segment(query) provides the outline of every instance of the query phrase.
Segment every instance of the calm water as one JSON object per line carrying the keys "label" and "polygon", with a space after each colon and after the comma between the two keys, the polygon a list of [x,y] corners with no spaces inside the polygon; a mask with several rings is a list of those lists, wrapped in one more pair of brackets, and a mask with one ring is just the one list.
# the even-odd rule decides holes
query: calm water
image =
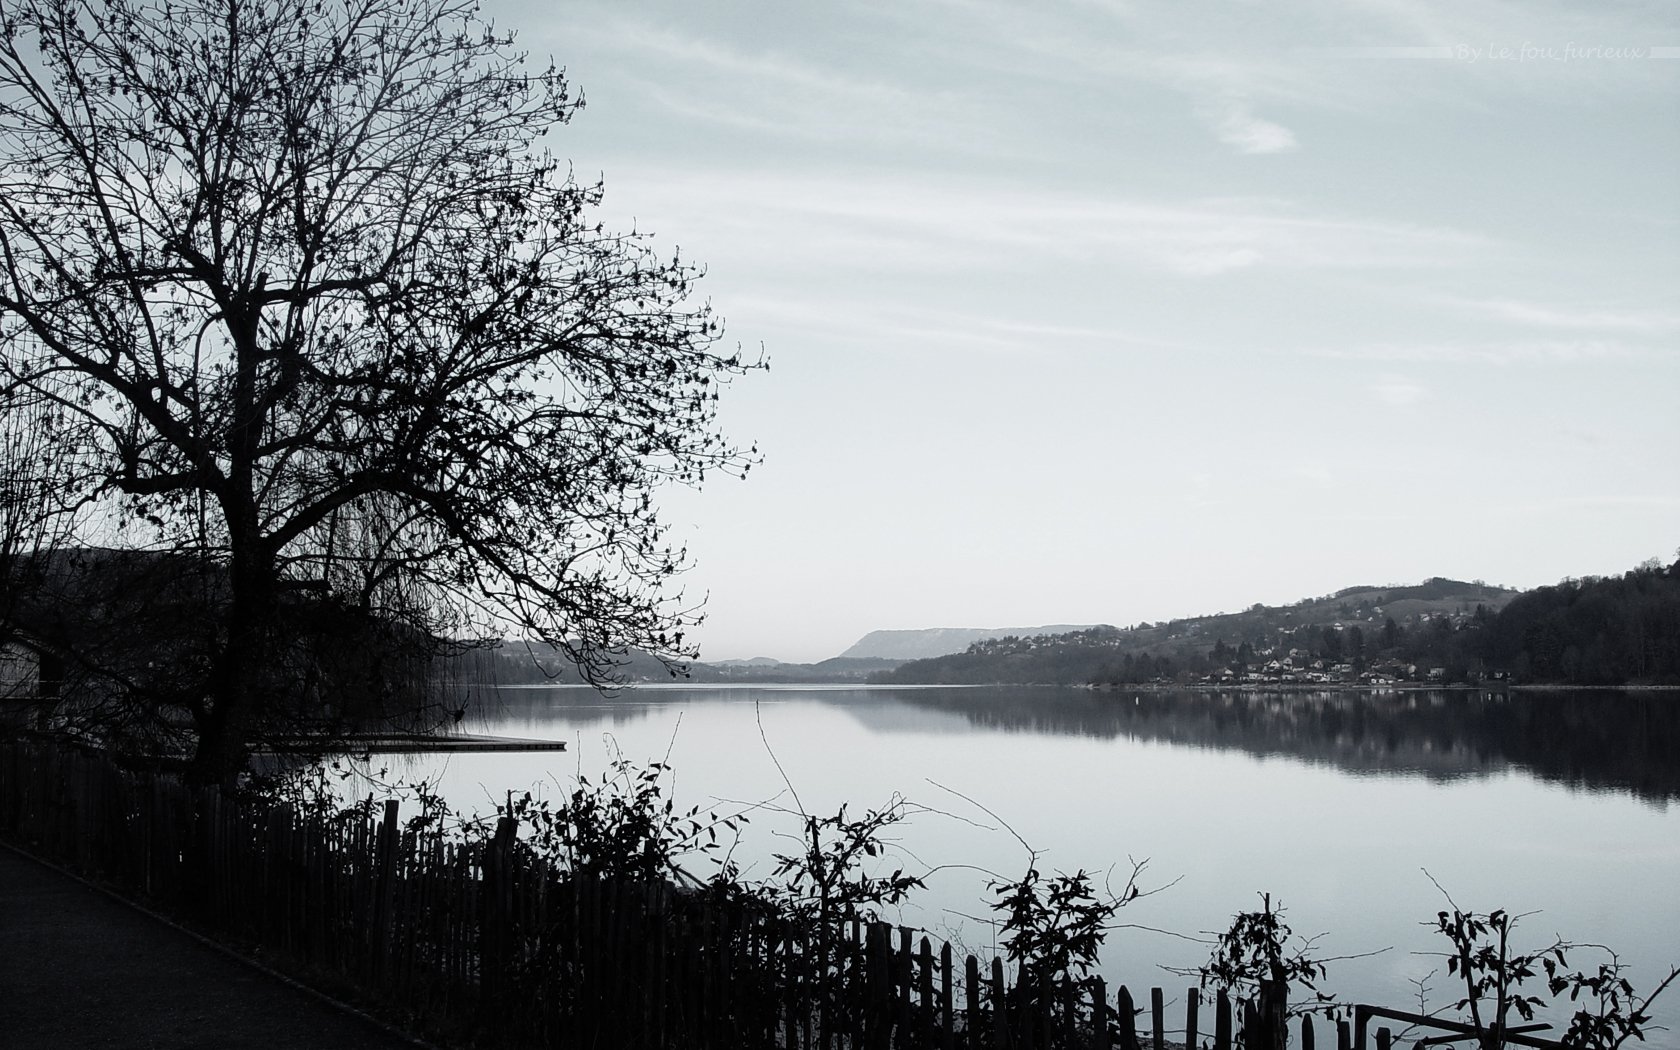
{"label": "calm water", "polygon": [[[1427,980],[1431,1007],[1456,997],[1425,922],[1447,905],[1430,875],[1466,909],[1524,912],[1518,944],[1539,947],[1555,936],[1616,947],[1640,989],[1654,986],[1680,951],[1680,694],[1522,694],[1503,701],[1448,695],[1107,694],[1033,689],[654,688],[606,698],[580,688],[504,689],[483,706],[475,731],[568,740],[569,752],[423,758],[393,774],[433,776],[457,807],[488,811],[508,788],[556,794],[575,772],[598,773],[615,751],[637,761],[671,759],[677,803],[752,810],[750,832],[736,852],[750,875],[769,875],[768,855],[793,845],[782,836],[795,824],[775,810],[795,807],[777,760],[807,812],[880,806],[897,793],[929,809],[900,826],[895,864],[930,873],[927,890],[895,919],[976,947],[988,946],[986,871],[1018,876],[1029,856],[1004,823],[1041,854],[1041,869],[1115,871],[1118,887],[1133,859],[1149,861],[1141,883],[1161,890],[1124,908],[1103,962],[1109,980],[1182,989],[1190,982],[1162,970],[1206,961],[1205,937],[1270,891],[1298,934],[1319,935],[1318,957],[1382,953],[1332,964],[1326,987],[1347,999],[1415,1009],[1419,980]],[[1656,1016],[1680,1029],[1680,991],[1671,991]],[[1654,1036],[1652,1046],[1680,1047],[1673,1032]]]}

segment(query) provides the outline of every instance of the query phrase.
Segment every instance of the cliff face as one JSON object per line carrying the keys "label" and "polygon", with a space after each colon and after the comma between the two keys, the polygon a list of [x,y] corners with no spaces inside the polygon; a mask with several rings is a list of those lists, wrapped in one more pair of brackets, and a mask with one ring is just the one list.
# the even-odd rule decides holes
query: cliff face
{"label": "cliff face", "polygon": [[1047,625],[1035,627],[971,628],[936,628],[917,630],[879,630],[870,632],[839,656],[843,658],[875,658],[897,660],[921,659],[963,652],[972,643],[986,639],[1010,636],[1028,637],[1061,634],[1088,629],[1091,625]]}

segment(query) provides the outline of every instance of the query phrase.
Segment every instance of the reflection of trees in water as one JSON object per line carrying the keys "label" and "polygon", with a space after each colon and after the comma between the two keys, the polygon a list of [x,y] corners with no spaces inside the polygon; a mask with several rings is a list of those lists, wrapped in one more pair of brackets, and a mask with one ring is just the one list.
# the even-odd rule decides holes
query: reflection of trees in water
{"label": "reflection of trees in water", "polygon": [[1294,693],[1222,692],[1097,692],[1008,688],[892,691],[898,701],[960,713],[977,725],[1004,730],[1132,738],[1195,747],[1244,750],[1253,754],[1285,756],[1356,772],[1418,773],[1438,780],[1514,769],[1577,789],[1623,789],[1650,800],[1680,798],[1680,696],[1657,693],[1551,692],[1489,697],[1443,692],[1412,692],[1378,695],[1342,692]]}
{"label": "reflection of trees in water", "polygon": [[473,732],[509,733],[515,731],[532,732],[551,726],[557,719],[569,724],[581,723],[583,728],[609,727],[621,728],[651,717],[646,696],[606,696],[586,687],[525,688],[478,688],[469,698],[467,728]]}
{"label": "reflection of trees in water", "polygon": [[[1443,780],[1517,770],[1579,790],[1624,790],[1651,801],[1680,798],[1680,694],[1599,691],[1519,692],[1493,699],[1457,692],[1406,692],[1376,695],[1350,692],[1101,692],[1049,687],[811,690],[776,691],[775,700],[843,705],[876,731],[901,726],[905,708],[964,719],[973,726],[1014,732],[1132,739],[1291,758],[1362,774],[1407,773]],[[764,702],[768,693],[750,689],[627,691],[609,698],[585,689],[491,690],[477,710],[504,732],[510,721],[536,726],[557,718],[617,728],[650,716],[649,705],[703,702]]]}

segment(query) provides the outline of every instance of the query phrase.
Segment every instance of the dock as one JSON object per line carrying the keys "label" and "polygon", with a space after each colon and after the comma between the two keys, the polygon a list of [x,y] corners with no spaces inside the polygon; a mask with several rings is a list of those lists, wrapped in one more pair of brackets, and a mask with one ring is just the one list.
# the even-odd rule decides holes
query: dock
{"label": "dock", "polygon": [[319,739],[300,737],[272,741],[258,753],[277,754],[359,754],[527,752],[556,752],[566,750],[566,742],[561,740],[465,734],[434,735],[401,733],[377,733]]}

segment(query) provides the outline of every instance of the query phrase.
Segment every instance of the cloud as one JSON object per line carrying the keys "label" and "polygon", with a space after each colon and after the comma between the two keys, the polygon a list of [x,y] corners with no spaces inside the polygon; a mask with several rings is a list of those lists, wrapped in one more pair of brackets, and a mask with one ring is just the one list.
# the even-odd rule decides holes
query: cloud
{"label": "cloud", "polygon": [[1383,403],[1396,407],[1405,407],[1416,403],[1427,394],[1426,388],[1414,381],[1402,376],[1390,374],[1384,376],[1371,389]]}
{"label": "cloud", "polygon": [[889,98],[901,95],[899,89],[880,82],[845,76],[804,61],[769,51],[749,53],[697,35],[686,35],[670,27],[636,19],[624,18],[583,31],[599,43],[623,50],[638,51],[653,67],[676,65],[697,67],[713,77],[788,90],[796,90],[857,99],[866,97]]}
{"label": "cloud", "polygon": [[1650,355],[1650,350],[1618,342],[1601,340],[1488,340],[1456,342],[1383,343],[1360,346],[1312,349],[1305,351],[1306,356],[1328,359],[1400,363],[1509,365],[1547,362],[1563,364],[1604,360],[1624,360]]}
{"label": "cloud", "polygon": [[1231,105],[1214,126],[1220,140],[1246,154],[1270,154],[1291,151],[1297,147],[1297,141],[1293,132],[1283,126],[1254,116],[1245,102]]}
{"label": "cloud", "polygon": [[1262,253],[1252,247],[1196,249],[1184,251],[1173,251],[1166,254],[1163,259],[1169,267],[1179,273],[1189,276],[1209,277],[1233,271],[1254,267],[1264,260]]}
{"label": "cloud", "polygon": [[655,23],[640,17],[616,15],[579,25],[571,37],[588,43],[594,51],[618,56],[614,74],[670,118],[751,132],[758,140],[770,136],[807,140],[929,145],[934,142],[973,147],[984,137],[985,123],[958,91],[917,87],[885,71],[851,72],[796,40],[778,47],[743,48],[715,37],[716,28],[690,29],[678,23]]}
{"label": "cloud", "polygon": [[1224,502],[1222,490],[1217,486],[1212,475],[1206,472],[1191,472],[1186,479],[1186,499],[1189,504],[1198,508],[1208,508],[1218,506]]}
{"label": "cloud", "polygon": [[1185,352],[1186,344],[1147,337],[1112,328],[999,316],[996,303],[965,309],[948,309],[875,297],[840,294],[767,294],[744,292],[730,296],[730,324],[742,321],[758,327],[771,326],[802,334],[819,331],[835,340],[929,350],[965,350],[1038,356],[1050,353],[1078,353],[1115,350]]}
{"label": "cloud", "polygon": [[1460,304],[1492,318],[1535,327],[1560,329],[1605,330],[1631,333],[1660,334],[1680,330],[1680,314],[1668,311],[1646,310],[1616,310],[1562,307],[1511,300],[1494,299],[1490,300],[1459,300]]}
{"label": "cloud", "polygon": [[[1022,274],[1043,266],[1090,265],[1200,278],[1262,268],[1325,271],[1462,268],[1485,258],[1492,245],[1487,239],[1455,230],[1312,212],[1286,201],[1260,198],[1216,198],[1169,202],[1116,195],[1046,192],[1036,188],[907,174],[840,177],[824,172],[713,170],[705,172],[671,170],[657,177],[646,171],[620,191],[656,229],[670,230],[661,212],[684,217],[683,240],[750,248],[741,265],[782,274],[819,270],[826,276],[850,269],[876,275],[990,271]],[[726,266],[713,247],[705,253],[714,266]]]}

